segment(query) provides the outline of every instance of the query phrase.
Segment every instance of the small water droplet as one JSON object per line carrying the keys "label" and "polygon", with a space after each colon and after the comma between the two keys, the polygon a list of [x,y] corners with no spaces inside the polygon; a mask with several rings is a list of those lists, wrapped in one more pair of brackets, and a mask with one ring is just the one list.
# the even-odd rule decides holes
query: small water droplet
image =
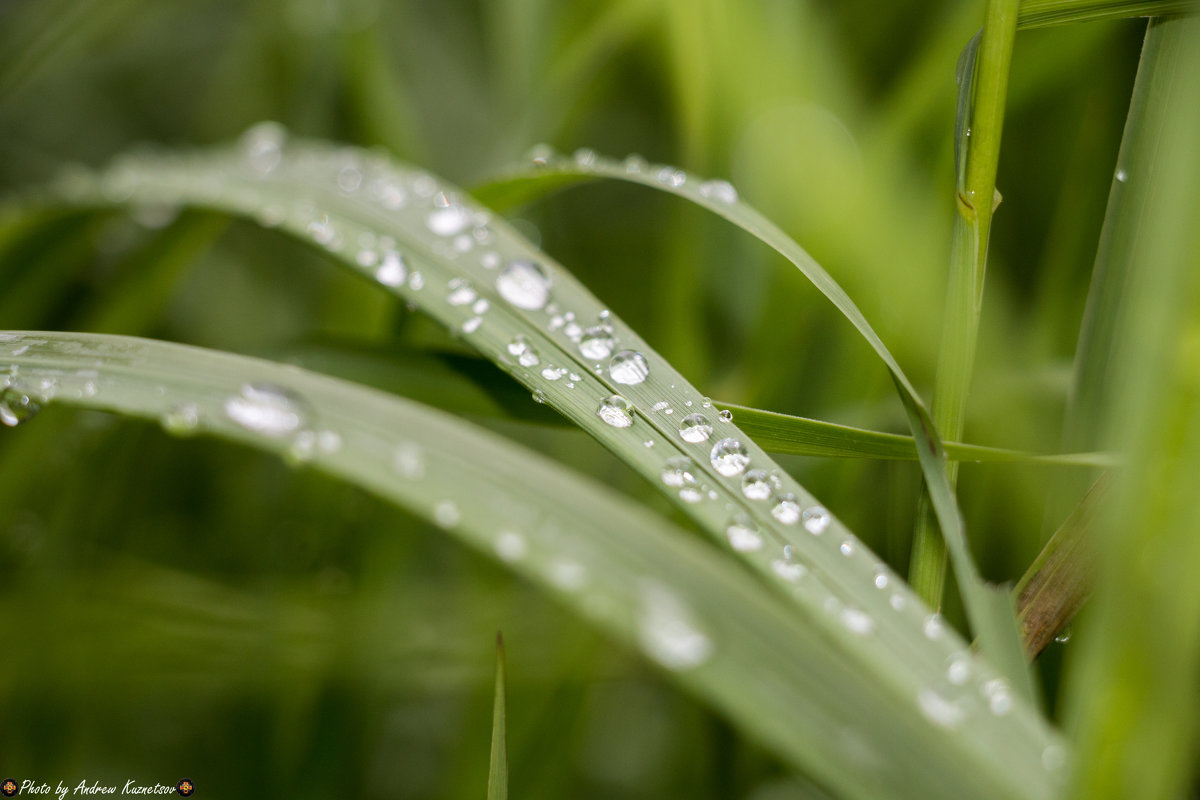
{"label": "small water droplet", "polygon": [[585,330],[582,335],[579,344],[580,353],[587,359],[598,360],[610,357],[615,344],[611,329],[607,326],[595,326]]}
{"label": "small water droplet", "polygon": [[852,633],[863,635],[867,634],[873,631],[875,627],[875,621],[870,615],[863,611],[855,608],[847,607],[842,610],[839,616],[844,627]]}
{"label": "small water droplet", "polygon": [[686,415],[680,422],[679,430],[681,438],[690,443],[698,443],[708,440],[713,430],[711,423],[701,414]]}
{"label": "small water droplet", "polygon": [[961,654],[956,654],[949,657],[946,673],[947,679],[952,685],[963,685],[969,679],[970,671],[970,663],[969,658]]}
{"label": "small water droplet", "polygon": [[746,447],[739,441],[733,438],[726,438],[717,442],[710,452],[710,462],[716,471],[727,478],[743,473],[750,460]]}
{"label": "small water droplet", "polygon": [[424,285],[424,279],[420,271],[413,271],[409,280],[409,286],[414,291],[419,291],[423,289]]}
{"label": "small water droplet", "polygon": [[505,531],[498,536],[495,542],[495,549],[499,557],[504,561],[510,563],[520,560],[526,553],[528,548],[525,539],[520,534],[510,531]]}
{"label": "small water droplet", "polygon": [[1119,168],[1115,173],[1115,177],[1118,182],[1125,182],[1127,179],[1127,172],[1123,168]]}
{"label": "small water droplet", "polygon": [[1013,706],[1012,696],[1007,685],[1002,679],[996,678],[983,683],[982,691],[988,701],[989,710],[996,716],[1002,716],[1010,712]]}
{"label": "small water droplet", "polygon": [[536,366],[541,362],[537,352],[533,347],[528,338],[522,335],[518,335],[507,345],[507,349],[510,354],[516,356],[520,365],[526,367],[532,367]]}
{"label": "small water droplet", "polygon": [[549,575],[551,582],[564,591],[578,591],[586,584],[586,570],[583,565],[570,559],[560,558],[552,562],[549,567]]}
{"label": "small water droplet", "polygon": [[375,279],[380,283],[386,286],[393,287],[401,286],[406,279],[408,271],[402,256],[394,250],[390,250],[385,253],[381,264],[375,273]]}
{"label": "small water droplet", "polygon": [[889,579],[887,574],[884,571],[880,570],[875,573],[873,584],[879,589],[885,589],[889,584]]}
{"label": "small water droplet", "polygon": [[183,436],[192,434],[199,428],[200,420],[199,408],[194,403],[184,403],[171,406],[162,417],[161,424],[166,431],[175,435]]}
{"label": "small water droplet", "polygon": [[403,477],[410,480],[418,480],[424,477],[425,473],[424,455],[420,447],[414,443],[405,443],[398,446],[394,455],[393,464],[397,472]]}
{"label": "small water droplet", "polygon": [[740,517],[726,525],[726,535],[731,546],[737,552],[750,552],[760,549],[763,545],[763,539],[757,530],[753,527],[748,518]]}
{"label": "small water droplet", "polygon": [[695,464],[688,457],[675,457],[668,460],[664,465],[660,474],[661,479],[666,486],[679,489],[679,497],[686,502],[694,503],[702,499],[703,495],[695,474]]}
{"label": "small water droplet", "polygon": [[853,544],[849,539],[840,543],[839,550],[845,557],[850,557],[855,553],[855,548]]}
{"label": "small water droplet", "polygon": [[921,712],[928,720],[941,727],[951,729],[958,727],[965,715],[963,709],[956,704],[946,699],[932,689],[920,689],[917,695],[917,703]]}
{"label": "small water droplet", "polygon": [[649,366],[644,356],[639,352],[628,350],[624,350],[615,354],[610,361],[608,371],[611,378],[614,382],[624,385],[634,385],[642,383],[649,376]]}
{"label": "small water droplet", "polygon": [[472,306],[473,313],[477,315],[483,315],[490,309],[490,305],[487,299],[483,298],[479,298]]}
{"label": "small water droplet", "polygon": [[556,158],[556,152],[550,145],[543,143],[539,143],[530,149],[527,157],[534,165],[539,167],[546,166]]}
{"label": "small water droplet", "polygon": [[482,317],[474,316],[464,321],[461,326],[462,331],[467,334],[471,334],[478,330],[482,323]]}
{"label": "small water droplet", "polygon": [[719,418],[725,422],[731,422],[733,418],[733,414],[731,410],[727,409],[723,409],[718,412]]}
{"label": "small water droplet", "polygon": [[474,289],[468,281],[461,279],[453,279],[448,285],[449,292],[447,296],[447,302],[453,306],[459,306],[471,304],[476,300],[477,294]]}
{"label": "small water droplet", "polygon": [[659,182],[676,189],[683,186],[686,181],[687,177],[685,172],[670,166],[665,166],[658,170],[656,177]]}
{"label": "small water droplet", "polygon": [[634,421],[631,403],[619,395],[613,395],[602,400],[597,410],[597,416],[610,426],[621,428],[626,428],[632,426]]}
{"label": "small water droplet", "polygon": [[537,390],[532,393],[532,398],[536,403],[541,404],[546,403],[547,398],[543,391]]}
{"label": "small water droplet", "polygon": [[281,161],[283,148],[286,142],[287,134],[286,129],[277,122],[262,122],[248,129],[242,137],[242,147],[248,162],[253,170],[263,177],[275,169]]}
{"label": "small water droplet", "polygon": [[907,605],[907,601],[903,594],[895,593],[889,599],[889,603],[895,611],[902,611]]}
{"label": "small water droplet", "polygon": [[442,528],[451,528],[458,524],[461,520],[461,513],[456,504],[449,500],[442,500],[435,505],[433,513],[435,523]]}
{"label": "small water droplet", "polygon": [[652,439],[648,439],[643,442],[643,444],[646,448],[650,448],[654,447],[654,442]]}
{"label": "small water droplet", "polygon": [[471,222],[470,212],[464,207],[446,197],[443,193],[439,193],[435,202],[436,208],[427,215],[427,225],[434,234],[444,237],[454,236],[462,232]]}
{"label": "small water droplet", "polygon": [[734,186],[727,181],[718,179],[706,181],[700,185],[699,191],[702,196],[715,201],[726,204],[732,204],[738,201],[738,193]]}
{"label": "small water droplet", "polygon": [[9,427],[15,427],[33,418],[40,410],[40,405],[29,392],[19,386],[9,384],[0,389],[0,423]]}
{"label": "small water droplet", "polygon": [[669,588],[655,582],[645,582],[641,592],[641,611],[638,630],[640,642],[647,655],[668,669],[677,670],[691,669],[700,666],[712,656],[714,649],[712,641],[700,629],[687,605]]}
{"label": "small water droplet", "polygon": [[941,616],[935,613],[928,616],[923,624],[923,631],[926,638],[933,640],[940,638],[943,635],[944,627]]}
{"label": "small water droplet", "polygon": [[527,310],[538,310],[546,305],[550,296],[551,282],[550,278],[540,265],[532,261],[518,260],[508,263],[496,277],[496,287],[501,296],[515,307]]}
{"label": "small water droplet", "polygon": [[803,513],[802,518],[803,527],[809,532],[814,535],[821,535],[831,522],[831,515],[824,507],[819,505],[807,508]]}
{"label": "small water droplet", "polygon": [[573,157],[576,164],[581,167],[586,168],[590,168],[594,166],[596,162],[597,156],[596,152],[589,148],[579,148],[574,153]]}
{"label": "small water droplet", "polygon": [[801,514],[801,507],[792,494],[783,494],[778,496],[771,510],[772,516],[780,522],[786,525],[791,525],[799,521]]}
{"label": "small water droplet", "polygon": [[292,391],[273,384],[255,383],[242,385],[239,395],[227,399],[224,404],[225,413],[232,421],[246,429],[269,436],[283,436],[298,431],[306,421],[307,416],[302,399]]}
{"label": "small water droplet", "polygon": [[1068,643],[1072,637],[1072,629],[1069,625],[1064,628],[1055,636],[1055,640],[1057,643],[1064,644]]}
{"label": "small water droplet", "polygon": [[648,166],[646,159],[635,153],[627,156],[624,160],[625,171],[630,174],[637,174],[645,171]]}
{"label": "small water droplet", "polygon": [[781,559],[775,559],[771,564],[773,572],[780,577],[791,582],[796,582],[802,577],[806,570],[804,566],[800,564],[791,562]]}
{"label": "small water droplet", "polygon": [[356,168],[352,166],[345,166],[339,172],[337,178],[337,183],[338,187],[342,192],[351,193],[357,190],[361,184],[362,180],[362,173]]}

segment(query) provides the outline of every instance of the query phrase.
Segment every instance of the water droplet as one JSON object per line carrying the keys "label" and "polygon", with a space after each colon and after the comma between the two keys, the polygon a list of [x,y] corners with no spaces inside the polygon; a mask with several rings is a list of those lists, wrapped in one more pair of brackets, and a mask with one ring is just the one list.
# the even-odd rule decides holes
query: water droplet
{"label": "water droplet", "polygon": [[664,465],[660,474],[662,481],[666,486],[679,489],[679,496],[686,502],[698,502],[702,497],[702,493],[695,475],[695,464],[687,457],[675,457],[668,460]]}
{"label": "water droplet", "polygon": [[550,278],[540,265],[531,261],[518,260],[508,263],[496,277],[496,287],[501,296],[515,307],[528,310],[538,310],[545,306],[549,300],[551,285]]}
{"label": "water droplet", "polygon": [[875,573],[873,584],[879,589],[885,589],[889,584],[889,578],[885,571],[880,570]]}
{"label": "water droplet", "polygon": [[682,438],[688,443],[697,443],[705,441],[711,436],[712,426],[702,414],[691,414],[681,419],[679,431]]}
{"label": "water droplet", "polygon": [[425,474],[425,466],[423,453],[420,447],[413,443],[405,443],[398,446],[395,452],[393,463],[396,470],[402,477],[411,480],[417,480],[423,478]]}
{"label": "water droplet", "polygon": [[901,611],[907,606],[907,600],[903,594],[895,593],[889,599],[889,603],[895,611]]}
{"label": "water droplet", "polygon": [[803,526],[806,530],[814,535],[820,535],[829,525],[831,518],[830,513],[823,507],[818,505],[807,508],[803,513],[802,518],[802,522]]}
{"label": "water droplet", "polygon": [[573,157],[576,164],[581,167],[586,168],[590,168],[594,166],[597,158],[596,152],[589,148],[579,148],[574,153]]}
{"label": "water droplet", "polygon": [[758,469],[747,472],[742,481],[742,494],[750,500],[764,500],[769,499],[772,493],[772,487],[767,471]]}
{"label": "water droplet", "polygon": [[471,334],[478,330],[482,323],[482,317],[474,316],[464,321],[461,326],[462,331],[467,334]]}
{"label": "water droplet", "polygon": [[40,405],[28,392],[16,385],[6,385],[0,391],[0,422],[9,427],[15,427],[34,417],[40,411]]}
{"label": "water droplet", "polygon": [[917,695],[917,703],[920,710],[925,717],[938,726],[949,729],[956,728],[962,721],[965,715],[963,709],[956,704],[947,700],[935,691],[931,689],[921,689]]}
{"label": "water droplet", "polygon": [[726,204],[732,204],[738,201],[738,193],[734,186],[727,181],[718,179],[706,181],[700,185],[699,191],[702,196],[715,201]]}
{"label": "water droplet", "polygon": [[447,296],[447,302],[453,306],[459,306],[471,304],[476,300],[477,294],[469,282],[461,279],[454,279],[448,284],[449,292]]}
{"label": "water droplet", "polygon": [[472,311],[477,315],[483,315],[490,309],[490,305],[487,299],[483,298],[479,298],[472,306]]}
{"label": "water droplet", "polygon": [[269,436],[283,436],[297,431],[307,421],[303,400],[293,392],[277,385],[262,383],[244,384],[239,395],[227,399],[224,404],[225,413],[234,422],[246,429]]}
{"label": "water droplet", "polygon": [[717,472],[726,477],[731,477],[742,473],[751,460],[745,447],[739,440],[732,438],[726,438],[717,442],[713,447],[710,453],[710,461]]}
{"label": "water droplet", "polygon": [[351,193],[357,190],[361,184],[362,180],[362,174],[358,169],[352,166],[342,167],[337,176],[337,185],[340,190],[347,193]]}
{"label": "water droplet", "polygon": [[630,154],[624,159],[625,172],[632,174],[637,174],[645,171],[648,166],[646,159],[636,153]]}
{"label": "water droplet", "polygon": [[618,384],[627,385],[634,385],[642,383],[649,376],[649,366],[644,356],[639,352],[628,350],[624,350],[615,354],[610,361],[608,369],[611,379]]}
{"label": "water droplet", "polygon": [[840,543],[839,550],[845,557],[851,557],[855,551],[854,545],[849,539]]}
{"label": "water droplet", "polygon": [[802,577],[806,570],[803,565],[796,563],[791,563],[782,559],[777,559],[771,562],[772,571],[780,577],[791,582],[796,582]]}
{"label": "water droplet", "polygon": [[969,679],[970,671],[970,660],[964,655],[956,654],[949,657],[946,673],[947,679],[952,685],[962,685]]}
{"label": "water droplet", "polygon": [[719,418],[725,422],[731,422],[733,418],[733,414],[731,410],[727,409],[723,409],[718,412]]}
{"label": "water droplet", "polygon": [[1069,625],[1064,628],[1055,636],[1055,640],[1057,643],[1064,644],[1068,643],[1072,637],[1072,629]]}
{"label": "water droplet", "polygon": [[676,188],[683,186],[686,181],[687,177],[685,172],[670,166],[665,166],[658,170],[656,177],[659,182],[671,187]]}
{"label": "water droplet", "polygon": [[469,211],[461,205],[446,198],[444,194],[439,193],[435,202],[436,208],[427,215],[427,225],[434,234],[445,237],[454,236],[460,233],[470,224],[471,220]]}
{"label": "water droplet", "polygon": [[163,416],[161,422],[163,428],[170,433],[181,436],[193,434],[198,428],[200,423],[200,415],[198,407],[190,402],[171,406]]}
{"label": "water droplet", "polygon": [[597,410],[597,416],[610,426],[621,428],[626,428],[632,426],[634,422],[631,403],[619,395],[613,395],[602,400]]}
{"label": "water droplet", "polygon": [[772,516],[783,524],[790,525],[794,524],[800,519],[801,513],[801,507],[792,494],[783,494],[778,496],[771,510]]}
{"label": "water droplet", "polygon": [[604,326],[595,326],[585,330],[582,335],[579,344],[580,353],[586,358],[594,360],[600,360],[610,356],[615,344],[611,328]]}
{"label": "water droplet", "polygon": [[525,540],[520,534],[510,531],[505,531],[500,534],[495,542],[495,549],[499,557],[504,561],[510,563],[520,560],[526,553],[528,548]]}
{"label": "water droplet", "polygon": [[277,167],[280,162],[287,135],[286,129],[277,122],[262,122],[248,129],[242,138],[242,147],[248,162],[253,170],[260,175],[267,175]]}
{"label": "water droplet", "polygon": [[451,528],[458,524],[461,520],[461,513],[456,504],[449,500],[442,500],[435,505],[433,513],[435,523],[442,528]]}
{"label": "water droplet", "polygon": [[1119,168],[1115,173],[1115,177],[1118,182],[1125,182],[1127,179],[1127,172],[1123,168]]}
{"label": "water droplet", "polygon": [[691,669],[700,666],[712,656],[714,649],[712,641],[700,629],[686,604],[669,588],[655,582],[648,582],[643,585],[641,595],[641,611],[638,632],[640,642],[647,655],[668,669],[677,670]]}
{"label": "water droplet", "polygon": [[330,248],[334,243],[337,236],[337,230],[327,215],[322,215],[308,224],[307,229],[308,234],[313,238],[316,243]]}
{"label": "water droplet", "polygon": [[540,390],[537,390],[532,393],[532,398],[536,403],[541,404],[545,404],[547,399],[544,392]]}
{"label": "water droplet", "polygon": [[727,525],[726,534],[732,548],[739,552],[748,552],[760,549],[763,545],[763,539],[757,530],[753,527],[748,518],[740,517]]}
{"label": "water droplet", "polygon": [[987,698],[990,711],[997,716],[1001,716],[1010,712],[1013,706],[1012,696],[1007,685],[1002,679],[997,678],[985,682],[982,688],[983,693]]}
{"label": "water droplet", "polygon": [[549,566],[549,578],[557,587],[565,591],[578,591],[586,584],[586,570],[583,565],[570,559],[560,558],[552,562]]}
{"label": "water droplet", "polygon": [[547,144],[541,143],[534,146],[529,152],[527,157],[536,166],[546,166],[555,159],[556,153],[552,147]]}
{"label": "water droplet", "polygon": [[420,271],[413,271],[409,280],[409,286],[414,291],[419,291],[423,289],[424,285],[424,279]]}
{"label": "water droplet", "polygon": [[402,256],[393,249],[385,253],[381,264],[375,273],[375,279],[380,283],[386,286],[395,287],[401,286],[406,279],[408,271]]}
{"label": "water droplet", "polygon": [[867,634],[873,631],[875,627],[875,621],[870,615],[863,611],[855,608],[847,607],[842,610],[839,616],[842,623],[845,628],[852,633],[863,635]]}
{"label": "water droplet", "polygon": [[923,624],[923,630],[924,634],[927,638],[932,640],[940,638],[943,635],[944,627],[941,616],[935,613],[928,616]]}
{"label": "water droplet", "polygon": [[647,448],[651,448],[654,446],[654,442],[652,439],[648,439],[643,442],[643,445]]}
{"label": "water droplet", "polygon": [[520,365],[526,367],[532,367],[536,366],[541,362],[537,352],[529,341],[528,338],[522,335],[518,335],[507,345],[507,349],[510,354],[516,356]]}

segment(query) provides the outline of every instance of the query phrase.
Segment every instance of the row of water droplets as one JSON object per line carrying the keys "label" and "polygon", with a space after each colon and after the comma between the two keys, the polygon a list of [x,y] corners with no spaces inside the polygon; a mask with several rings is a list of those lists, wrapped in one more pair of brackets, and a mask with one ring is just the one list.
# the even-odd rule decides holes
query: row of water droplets
{"label": "row of water droplets", "polygon": [[[714,422],[709,413],[692,412],[693,400],[684,400],[687,412],[679,419],[678,434],[684,443],[711,445],[707,457],[714,471],[727,478],[740,478],[741,495],[751,502],[767,502],[772,519],[784,526],[797,525],[818,538],[830,527],[832,515],[819,504],[805,505],[802,492],[788,491],[788,479],[776,469],[749,469],[751,457],[746,446],[737,436],[714,436]],[[662,188],[715,204],[732,205],[738,202],[737,190],[725,181],[699,180],[670,165],[651,165],[636,154],[619,163],[601,157],[586,147],[568,157],[557,154],[552,148],[541,144],[529,154],[535,169],[621,177],[643,183],[656,183]],[[939,615],[923,616],[920,629],[927,640],[947,642],[949,651],[944,654],[944,682],[952,687],[963,687],[974,677],[985,707],[995,715],[1007,715],[1014,705],[1011,688],[988,669],[978,670],[957,636],[947,633]],[[933,723],[953,728],[961,723],[971,705],[962,694],[953,699],[935,687],[926,687],[918,693],[918,706]],[[697,477],[696,461],[686,456],[668,458],[660,477],[686,503],[698,502],[707,496]],[[766,546],[763,532],[746,513],[735,513],[725,529],[731,547],[742,553],[757,551]],[[882,562],[876,564],[870,579],[876,590],[889,593],[888,604],[897,613],[920,605],[897,577]],[[861,634],[872,633],[877,623],[866,611],[834,601],[826,604],[835,608],[846,630]],[[631,423],[630,400],[616,395],[604,404],[600,414],[608,423],[627,428]],[[784,544],[780,558],[771,561],[776,575],[797,581],[808,569],[794,558],[794,547]],[[650,370],[640,353],[626,351],[626,359],[637,367],[612,376],[617,383],[641,384]],[[840,531],[836,541],[837,553],[847,558],[870,553],[848,532]],[[658,400],[650,408],[668,418],[676,411],[667,400]],[[633,380],[620,380],[627,373]],[[704,398],[706,409],[712,405]]]}
{"label": "row of water droplets", "polygon": [[[545,400],[549,392],[560,410],[573,410],[564,390],[580,385],[588,369],[624,392],[603,395],[591,412],[613,428],[634,428],[635,403],[626,397],[646,382],[651,365],[630,333],[631,348],[621,348],[610,315],[600,310],[591,320],[554,302],[552,274],[485,210],[477,209],[427,174],[398,169],[378,156],[344,149],[318,148],[303,150],[292,165],[284,158],[285,134],[277,125],[253,128],[242,140],[242,164],[230,175],[213,177],[210,169],[182,169],[175,184],[163,180],[162,164],[154,164],[150,181],[140,180],[135,165],[118,166],[104,177],[103,193],[111,201],[160,203],[181,196],[235,205],[269,226],[283,225],[356,265],[494,355],[484,320],[497,296],[524,318],[534,320],[544,337],[560,339],[544,349],[556,359],[543,358],[531,337],[518,336],[505,343],[499,360],[534,389],[534,399]],[[740,495],[750,501],[769,500],[771,517],[783,528],[798,524],[816,537],[831,526],[829,513],[811,501],[781,473],[750,468],[750,451],[737,435],[721,435],[708,447],[715,424],[729,421],[698,411],[684,414],[675,432],[669,424],[654,422],[655,435],[672,440],[670,449],[705,442],[707,464],[722,479],[736,479],[739,485],[721,491],[698,480],[694,460],[667,452],[660,460],[661,481],[688,505]],[[301,176],[332,172],[334,197],[354,201],[355,210],[370,210],[380,226],[353,225],[334,213],[324,213],[302,192],[289,204],[266,204],[254,185],[289,169]],[[698,195],[713,202],[735,203],[738,195],[724,182],[696,181],[679,169],[651,166],[634,156],[623,164],[625,173],[641,176],[652,169],[656,181],[675,190],[694,186]],[[737,502],[725,502],[726,531],[731,547],[743,553],[766,552],[763,532]],[[458,276],[444,269],[436,282],[411,267],[394,239],[375,229],[406,231],[405,247],[411,252],[414,240],[428,250],[423,262],[433,269],[450,262],[463,268]],[[874,616],[829,594],[825,605],[849,632],[863,635],[876,629]],[[808,570],[793,546],[772,542],[771,570],[778,578],[796,583]],[[880,563],[871,578],[878,589],[896,586],[890,605],[899,613],[909,604],[896,581]],[[249,386],[225,410],[259,404],[278,387]],[[849,559],[867,551],[837,525],[839,554]],[[599,169],[602,161],[586,150],[571,160],[578,169]],[[440,284],[445,290],[444,302],[418,300],[420,293]],[[667,401],[644,398],[653,411],[669,417],[675,412]],[[564,353],[586,366],[558,363]],[[581,291],[573,292],[598,308],[596,301]],[[647,451],[655,447],[654,435],[644,441]],[[320,449],[319,437],[313,436],[314,449]]]}

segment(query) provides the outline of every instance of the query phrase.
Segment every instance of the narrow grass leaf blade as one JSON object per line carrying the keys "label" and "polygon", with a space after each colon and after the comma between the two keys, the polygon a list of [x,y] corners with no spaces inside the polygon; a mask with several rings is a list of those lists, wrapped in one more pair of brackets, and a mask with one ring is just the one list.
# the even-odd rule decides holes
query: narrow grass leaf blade
{"label": "narrow grass leaf blade", "polygon": [[[728,558],[630,501],[512,443],[396,397],[285,365],[167,343],[104,335],[0,332],[0,367],[8,376],[3,397],[10,410],[18,399],[62,403],[159,421],[175,433],[214,435],[288,457],[408,508],[479,551],[504,561],[600,628],[647,654],[677,681],[705,698],[781,756],[849,798],[1052,798],[1059,778],[1043,764],[1046,752],[1060,753],[1063,744],[1030,709],[1018,703],[998,705],[985,688],[998,680],[985,663],[958,649],[951,663],[917,676],[896,660],[868,660],[829,629],[799,620],[793,609]],[[945,632],[931,626],[926,633],[934,644]],[[821,613],[840,617],[843,610],[832,606]],[[875,638],[865,631],[850,638]]]}
{"label": "narrow grass leaf blade", "polygon": [[506,739],[506,702],[505,653],[502,635],[497,634],[497,661],[494,693],[493,720],[488,787],[487,796],[488,800],[508,800],[508,761]]}
{"label": "narrow grass leaf blade", "polygon": [[1165,16],[1195,12],[1196,5],[1190,0],[1022,0],[1019,11],[1019,29],[1028,29],[1102,20],[1138,17]]}

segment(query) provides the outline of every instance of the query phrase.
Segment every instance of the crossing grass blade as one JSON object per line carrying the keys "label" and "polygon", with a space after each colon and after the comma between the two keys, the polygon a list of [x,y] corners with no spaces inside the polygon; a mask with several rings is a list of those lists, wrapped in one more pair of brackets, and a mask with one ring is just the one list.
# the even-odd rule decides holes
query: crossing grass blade
{"label": "crossing grass blade", "polygon": [[[58,403],[158,421],[180,435],[213,435],[282,456],[356,485],[432,521],[458,540],[505,562],[611,636],[644,652],[680,684],[699,694],[779,755],[848,798],[1051,798],[1059,778],[1044,765],[1048,754],[1060,758],[1063,744],[1030,709],[995,691],[996,674],[962,648],[954,656],[969,680],[949,678],[942,664],[934,670],[861,656],[852,643],[868,636],[854,624],[825,627],[801,620],[789,605],[728,558],[622,497],[510,442],[394,396],[285,365],[180,345],[117,336],[34,332],[0,332],[0,368],[7,376],[2,398],[6,409],[32,411],[38,403]],[[843,618],[843,609],[830,605],[818,613]]]}

